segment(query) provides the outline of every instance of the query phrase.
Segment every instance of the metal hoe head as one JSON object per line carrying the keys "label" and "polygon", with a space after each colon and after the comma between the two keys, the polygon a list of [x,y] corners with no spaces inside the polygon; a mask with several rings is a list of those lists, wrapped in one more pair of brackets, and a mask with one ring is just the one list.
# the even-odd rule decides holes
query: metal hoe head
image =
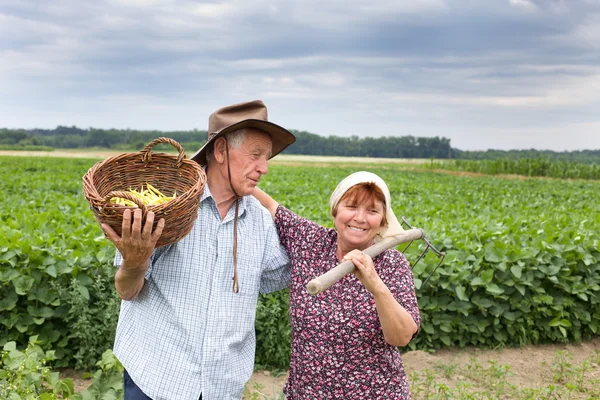
{"label": "metal hoe head", "polygon": [[[433,244],[426,238],[424,230],[423,235],[421,239],[425,242],[426,246],[412,266],[413,270],[418,263],[426,254],[429,250],[433,251],[440,260],[436,266],[431,272],[423,283],[421,287],[427,283],[430,278],[440,265],[442,264],[446,254],[437,250]],[[410,229],[414,229],[404,216],[401,219],[403,225]],[[403,254],[410,246],[415,240],[411,240],[402,251]]]}

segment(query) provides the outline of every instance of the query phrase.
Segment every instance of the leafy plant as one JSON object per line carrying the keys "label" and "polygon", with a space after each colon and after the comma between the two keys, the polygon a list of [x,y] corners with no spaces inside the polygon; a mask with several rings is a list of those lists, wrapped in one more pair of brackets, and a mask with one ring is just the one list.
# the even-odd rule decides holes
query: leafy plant
{"label": "leafy plant", "polygon": [[[511,180],[492,177],[467,178],[429,172],[411,172],[398,165],[366,164],[360,166],[382,177],[391,189],[393,208],[398,216],[406,215],[414,226],[424,228],[429,238],[447,254],[444,264],[423,284],[438,260],[429,254],[413,270],[422,320],[420,333],[406,348],[435,349],[450,346],[474,346],[494,348],[551,342],[575,342],[600,334],[600,243],[597,232],[600,225],[599,182],[558,180]],[[0,346],[11,341],[24,348],[30,337],[37,335],[41,349],[56,351],[53,365],[84,369],[92,369],[105,350],[112,346],[120,302],[113,285],[113,247],[103,236],[82,194],[81,177],[97,160],[17,157],[0,157],[0,189],[3,194],[0,213]],[[327,202],[332,191],[340,180],[358,169],[355,165],[273,165],[260,186],[286,207],[325,226],[333,227]],[[282,292],[260,296],[256,322],[256,365],[274,368],[287,368],[290,353],[288,308],[289,294]],[[414,261],[420,249],[416,243],[407,250],[407,258]]]}
{"label": "leafy plant", "polygon": [[101,359],[95,364],[100,368],[93,374],[88,373],[84,374],[82,378],[92,378],[92,383],[85,391],[80,394],[80,400],[91,400],[95,399],[110,400],[122,399],[124,394],[124,389],[123,376],[124,368],[115,356],[111,349],[104,351]]}
{"label": "leafy plant", "polygon": [[74,398],[74,387],[73,380],[69,378],[61,380],[58,372],[53,372],[47,364],[55,358],[55,352],[51,350],[44,352],[38,344],[38,336],[32,336],[29,340],[28,345],[25,350],[19,350],[15,342],[9,342],[4,345],[0,360],[0,398],[11,400],[43,400],[66,399]]}
{"label": "leafy plant", "polygon": [[118,310],[120,303],[113,287],[114,268],[112,262],[114,251],[103,237],[82,195],[81,176],[91,165],[92,161],[43,158],[2,157],[0,161],[0,188],[4,193],[0,211],[0,329],[0,345],[12,341],[24,346],[30,336],[37,335],[40,347],[55,350],[54,365],[88,368],[94,364],[113,340]]}
{"label": "leafy plant", "polygon": [[289,366],[290,356],[290,338],[291,332],[288,313],[289,293],[287,290],[277,292],[268,294],[261,294],[260,299],[257,305],[256,322],[256,329],[257,350],[255,358],[255,363],[258,368],[262,367],[279,368],[285,369]]}
{"label": "leafy plant", "polygon": [[538,157],[536,158],[530,158],[510,159],[506,158],[493,160],[463,160],[465,159],[431,161],[423,166],[432,169],[454,170],[474,172],[493,175],[504,174],[509,174],[529,176],[577,179],[587,179],[596,180],[600,179],[600,164],[594,163],[588,163],[574,162],[559,160],[553,160],[549,158]]}

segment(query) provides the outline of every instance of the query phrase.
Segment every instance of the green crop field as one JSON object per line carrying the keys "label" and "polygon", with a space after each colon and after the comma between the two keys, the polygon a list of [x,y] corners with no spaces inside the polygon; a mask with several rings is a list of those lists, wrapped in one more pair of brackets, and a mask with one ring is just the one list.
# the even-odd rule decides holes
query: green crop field
{"label": "green crop field", "polygon": [[[398,216],[406,216],[413,226],[423,228],[434,244],[447,253],[445,262],[424,286],[423,282],[438,260],[431,253],[414,269],[422,317],[422,331],[409,347],[421,349],[474,345],[488,348],[546,342],[576,341],[596,336],[600,328],[600,246],[598,235],[600,224],[600,182],[572,180],[514,180],[491,177],[458,177],[440,173],[407,170],[392,164],[360,164],[355,167],[302,163],[298,165],[273,164],[260,186],[285,206],[302,215],[328,226],[332,225],[327,203],[331,192],[342,178],[359,169],[369,170],[381,176],[391,188],[394,210]],[[32,335],[37,335],[43,348],[57,350],[55,365],[89,369],[112,344],[120,301],[112,286],[114,248],[103,237],[82,194],[81,177],[97,159],[12,157],[0,157],[0,346],[12,341],[24,346]],[[257,319],[257,364],[286,367],[289,359],[289,327],[287,321],[287,293],[283,292],[261,297]],[[414,245],[408,251],[409,259],[414,260],[420,248]]]}

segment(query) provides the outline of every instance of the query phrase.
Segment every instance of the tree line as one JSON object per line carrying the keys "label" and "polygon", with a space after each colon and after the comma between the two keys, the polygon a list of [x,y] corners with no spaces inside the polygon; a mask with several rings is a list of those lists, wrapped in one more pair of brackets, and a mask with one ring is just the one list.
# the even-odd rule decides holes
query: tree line
{"label": "tree line", "polygon": [[[507,150],[465,151],[451,147],[451,139],[443,137],[390,136],[377,138],[352,136],[351,137],[323,136],[304,131],[291,130],[297,138],[295,144],[287,148],[283,153],[291,154],[370,157],[387,158],[422,158],[483,160],[540,158],[573,162],[600,164],[600,149],[565,152],[558,152],[547,150]],[[208,134],[205,130],[175,131],[81,128],[74,126],[59,126],[54,129],[0,129],[0,148],[66,148],[70,149],[85,148],[103,148],[127,150],[139,150],[156,137],[164,136],[176,140],[189,152],[193,152],[205,143]]]}

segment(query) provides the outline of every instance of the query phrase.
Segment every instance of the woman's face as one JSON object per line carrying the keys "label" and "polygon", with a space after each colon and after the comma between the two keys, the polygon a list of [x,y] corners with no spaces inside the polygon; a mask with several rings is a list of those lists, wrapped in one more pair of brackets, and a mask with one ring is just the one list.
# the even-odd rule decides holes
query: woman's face
{"label": "woman's face", "polygon": [[338,244],[343,250],[348,251],[355,249],[363,250],[372,245],[374,238],[380,230],[385,211],[384,203],[376,199],[368,204],[355,204],[343,198],[338,204],[336,216],[334,218],[334,223],[338,233]]}

